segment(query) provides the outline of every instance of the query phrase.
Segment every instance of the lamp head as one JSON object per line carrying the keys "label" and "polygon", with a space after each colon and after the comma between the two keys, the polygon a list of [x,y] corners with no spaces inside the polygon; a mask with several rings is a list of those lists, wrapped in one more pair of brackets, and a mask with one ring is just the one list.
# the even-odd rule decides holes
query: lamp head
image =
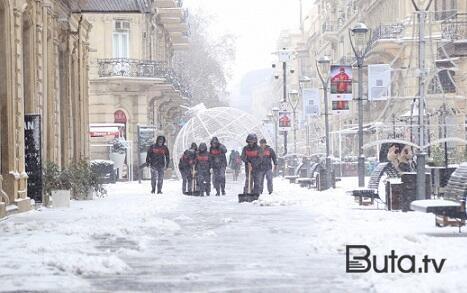
{"label": "lamp head", "polygon": [[295,109],[297,107],[299,99],[299,95],[298,91],[294,90],[291,90],[289,93],[289,99],[291,106]]}
{"label": "lamp head", "polygon": [[367,26],[363,23],[357,23],[351,30],[354,41],[355,47],[359,52],[363,52],[365,49],[369,41],[369,30]]}
{"label": "lamp head", "polygon": [[327,79],[328,75],[329,75],[331,62],[329,57],[327,56],[322,56],[317,60],[319,70],[322,76],[326,78],[323,79]]}

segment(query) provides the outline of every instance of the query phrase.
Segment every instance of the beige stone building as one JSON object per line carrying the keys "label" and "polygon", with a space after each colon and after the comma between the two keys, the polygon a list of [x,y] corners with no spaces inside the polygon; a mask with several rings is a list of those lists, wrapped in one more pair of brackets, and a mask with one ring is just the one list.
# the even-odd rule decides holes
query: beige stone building
{"label": "beige stone building", "polygon": [[[181,6],[181,1],[173,0],[146,0],[126,1],[94,0],[87,3],[83,10],[85,19],[92,24],[93,29],[90,34],[90,115],[91,131],[93,126],[106,127],[118,122],[122,134],[130,144],[132,150],[127,159],[127,166],[135,166],[143,160],[138,161],[139,153],[137,147],[138,140],[137,131],[138,125],[154,127],[156,134],[162,134],[167,137],[169,146],[173,144],[176,134],[179,129],[180,119],[184,111],[179,105],[190,105],[190,93],[172,69],[172,59],[175,50],[187,49],[188,42],[187,33],[188,27],[185,21],[186,12]],[[96,159],[108,159],[109,149],[108,144],[110,137],[91,138],[91,158]]]}
{"label": "beige stone building", "polygon": [[[349,30],[358,22],[364,22],[372,31],[370,42],[371,48],[365,60],[365,64],[389,64],[391,68],[391,87],[389,99],[382,101],[364,102],[364,121],[369,129],[365,134],[365,142],[392,136],[394,127],[399,132],[406,132],[404,128],[410,128],[410,109],[417,106],[413,104],[418,92],[418,23],[414,8],[410,0],[316,0],[313,7],[303,18],[302,42],[294,43],[298,58],[299,78],[306,76],[312,79],[312,87],[322,88],[315,66],[316,59],[325,55],[330,57],[332,64],[347,64],[356,66],[356,61],[349,40]],[[467,1],[433,0],[426,21],[426,66],[428,71],[426,81],[427,120],[430,140],[437,140],[440,136],[443,115],[448,115],[449,135],[465,138],[465,129],[467,94]],[[331,114],[332,149],[335,156],[340,152],[357,155],[357,143],[355,131],[357,124],[357,102],[352,100],[349,113]],[[363,76],[364,89],[363,96],[366,100],[368,95],[368,70],[365,66]],[[354,99],[357,94],[357,68],[354,66]],[[366,150],[366,156],[375,156],[377,148]],[[447,113],[443,114],[443,104],[446,104]],[[324,129],[322,120],[320,129]],[[339,136],[343,143],[339,145]],[[417,127],[413,127],[414,134]]]}
{"label": "beige stone building", "polygon": [[[80,15],[80,1],[16,0],[0,0],[0,63],[3,67],[0,71],[0,153],[1,157],[0,190],[0,217],[4,216],[6,209],[23,211],[31,209],[31,200],[28,196],[28,175],[25,168],[25,127],[24,119],[26,114],[39,114],[41,118],[41,144],[42,162],[52,161],[64,167],[75,159],[85,158],[89,155],[88,142],[88,82],[87,71],[89,23]],[[40,196],[34,200],[42,200]]]}

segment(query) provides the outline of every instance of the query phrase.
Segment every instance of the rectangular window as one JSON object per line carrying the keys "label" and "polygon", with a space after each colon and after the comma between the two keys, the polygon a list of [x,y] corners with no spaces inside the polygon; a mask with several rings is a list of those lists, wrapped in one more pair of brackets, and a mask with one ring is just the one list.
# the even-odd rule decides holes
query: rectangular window
{"label": "rectangular window", "polygon": [[129,53],[130,49],[129,46],[130,42],[129,38],[130,30],[130,26],[128,21],[116,20],[114,23],[114,28],[112,44],[113,56],[115,58],[129,58]]}

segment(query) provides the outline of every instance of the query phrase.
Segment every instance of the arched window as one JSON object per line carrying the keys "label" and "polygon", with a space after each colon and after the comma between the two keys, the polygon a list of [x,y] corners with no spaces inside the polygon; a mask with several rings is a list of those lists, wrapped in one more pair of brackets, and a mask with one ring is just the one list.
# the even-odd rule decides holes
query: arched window
{"label": "arched window", "polygon": [[124,124],[124,128],[120,128],[120,136],[125,138],[126,139],[127,118],[125,113],[121,110],[117,110],[114,114],[114,122],[117,123]]}

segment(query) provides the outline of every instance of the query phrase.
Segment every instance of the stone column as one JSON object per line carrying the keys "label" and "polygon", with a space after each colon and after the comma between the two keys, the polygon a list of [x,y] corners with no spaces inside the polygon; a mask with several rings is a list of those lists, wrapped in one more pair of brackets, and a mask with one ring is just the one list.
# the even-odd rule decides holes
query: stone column
{"label": "stone column", "polygon": [[23,77],[22,24],[22,11],[14,7],[13,12],[14,17],[13,22],[13,38],[12,47],[14,54],[14,58],[12,58],[14,73],[14,90],[13,94],[14,100],[12,111],[14,123],[14,130],[12,152],[14,159],[10,167],[9,175],[14,187],[16,195],[15,202],[17,204],[20,211],[25,211],[31,209],[30,201],[27,197],[27,175],[25,171],[24,151],[24,108]]}

